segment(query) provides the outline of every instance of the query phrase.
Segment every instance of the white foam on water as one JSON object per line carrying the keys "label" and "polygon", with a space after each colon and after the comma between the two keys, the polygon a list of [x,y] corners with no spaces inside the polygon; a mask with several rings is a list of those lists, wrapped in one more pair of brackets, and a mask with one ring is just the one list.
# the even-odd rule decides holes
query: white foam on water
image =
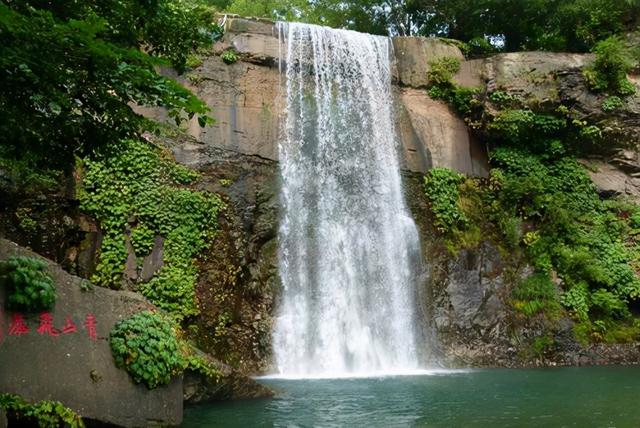
{"label": "white foam on water", "polygon": [[331,373],[308,375],[297,375],[275,374],[253,377],[257,380],[319,380],[342,379],[358,379],[369,378],[380,379],[392,377],[415,376],[437,376],[454,375],[471,373],[474,370],[468,369],[415,369],[417,370],[403,371],[365,372],[345,373],[337,373],[332,375]]}

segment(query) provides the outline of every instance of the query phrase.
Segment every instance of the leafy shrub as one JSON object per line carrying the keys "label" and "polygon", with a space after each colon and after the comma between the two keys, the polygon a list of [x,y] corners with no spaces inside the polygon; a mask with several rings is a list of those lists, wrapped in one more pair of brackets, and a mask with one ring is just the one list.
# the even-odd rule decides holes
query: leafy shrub
{"label": "leafy shrub", "polygon": [[625,96],[635,93],[635,86],[627,79],[627,75],[633,67],[635,62],[629,49],[623,40],[618,37],[613,36],[597,43],[593,48],[596,58],[593,66],[585,70],[585,77],[589,85],[593,90],[602,91],[607,91],[615,95]]}
{"label": "leafy shrub", "polygon": [[460,62],[457,58],[451,57],[444,57],[429,63],[430,68],[428,72],[429,85],[428,94],[432,99],[440,99],[446,102],[454,108],[458,114],[465,116],[470,114],[478,90],[474,88],[469,88],[456,85],[451,80],[460,68]]}
{"label": "leafy shrub", "polygon": [[494,138],[500,139],[512,144],[523,143],[527,144],[531,141],[539,140],[553,135],[565,129],[567,125],[565,119],[551,115],[534,113],[532,110],[522,109],[507,109],[499,112],[491,123],[486,128],[493,133]]}
{"label": "leafy shrub", "polygon": [[505,91],[498,90],[489,94],[489,99],[500,107],[504,107],[513,104],[517,101],[517,98]]}
{"label": "leafy shrub", "polygon": [[443,57],[429,62],[429,70],[427,73],[430,85],[436,86],[450,83],[453,78],[460,68],[460,59],[453,57]]}
{"label": "leafy shrub", "polygon": [[590,296],[588,284],[582,280],[581,282],[562,294],[561,299],[562,304],[573,312],[579,320],[587,320],[590,306]]}
{"label": "leafy shrub", "polygon": [[543,313],[548,317],[552,319],[557,318],[561,311],[558,294],[547,273],[535,273],[518,284],[518,285],[513,291],[512,295],[514,299],[513,306],[527,316],[533,316],[539,313]]}
{"label": "leafy shrub", "polygon": [[618,296],[611,292],[603,288],[599,288],[591,294],[591,300],[594,306],[603,312],[606,316],[627,316],[629,312],[627,307],[627,303]]}
{"label": "leafy shrub", "polygon": [[617,96],[613,95],[615,96],[610,96],[605,99],[602,104],[602,109],[606,112],[610,112],[622,106],[623,102],[621,98]]}
{"label": "leafy shrub", "polygon": [[47,264],[43,261],[35,258],[23,256],[13,256],[3,263],[0,269],[0,277],[7,288],[7,299],[6,304],[9,309],[31,312],[36,312],[49,309],[54,306],[56,298],[56,292],[52,277],[45,270]]}
{"label": "leafy shrub", "polygon": [[458,186],[464,181],[464,176],[447,168],[432,168],[425,177],[425,193],[430,203],[431,210],[434,216],[434,224],[437,229],[444,233],[450,233],[457,229],[462,228],[466,225],[468,221],[459,204],[459,200],[460,196]]}
{"label": "leafy shrub", "polygon": [[[570,156],[550,157],[546,154],[534,154],[524,149],[502,146],[491,152],[492,174],[499,172],[500,181],[491,194],[497,210],[509,211],[515,209],[519,216],[536,225],[535,238],[527,240],[523,249],[530,258],[536,269],[548,275],[555,271],[562,280],[564,290],[559,301],[579,320],[605,321],[611,319],[623,319],[629,316],[628,302],[640,296],[640,280],[632,264],[640,255],[637,244],[627,244],[629,229],[634,223],[633,207],[614,201],[602,201],[584,168]],[[519,295],[518,287],[514,292],[514,297],[523,313],[531,315],[541,311],[543,306],[539,297]]]}
{"label": "leafy shrub", "polygon": [[168,384],[173,376],[180,373],[185,365],[172,324],[157,314],[149,311],[143,311],[118,322],[110,333],[110,344],[113,356],[117,367],[125,369],[136,383],[145,383],[150,390],[160,385]]}
{"label": "leafy shrub", "polygon": [[234,63],[238,61],[238,57],[235,51],[233,50],[225,50],[221,55],[221,59],[222,59],[224,63],[229,65]]}
{"label": "leafy shrub", "polygon": [[27,402],[20,396],[13,394],[4,393],[0,395],[0,408],[4,409],[7,413],[19,420],[21,424],[26,424],[35,423],[41,428],[58,428],[63,426],[69,428],[84,428],[84,423],[79,415],[58,401],[45,400],[32,404]]}

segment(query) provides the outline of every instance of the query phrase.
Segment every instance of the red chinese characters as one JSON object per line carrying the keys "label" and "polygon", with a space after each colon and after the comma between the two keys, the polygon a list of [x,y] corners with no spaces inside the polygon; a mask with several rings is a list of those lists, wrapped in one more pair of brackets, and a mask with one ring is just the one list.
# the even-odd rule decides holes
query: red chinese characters
{"label": "red chinese characters", "polygon": [[54,337],[59,335],[60,331],[53,326],[53,318],[50,312],[44,312],[40,314],[40,324],[37,330],[37,333],[42,335],[47,334]]}
{"label": "red chinese characters", "polygon": [[29,329],[25,322],[23,314],[16,313],[18,314],[13,314],[11,322],[9,328],[9,335],[14,336],[18,336],[29,333]]}
{"label": "red chinese characters", "polygon": [[[46,335],[52,337],[56,337],[61,335],[72,334],[78,332],[78,327],[71,315],[66,315],[64,324],[61,329],[56,328],[54,324],[54,318],[51,312],[42,312],[39,316],[39,325],[36,331],[39,335]],[[31,333],[30,329],[25,320],[25,316],[21,313],[12,313],[8,331],[9,336],[19,336]],[[88,313],[83,324],[87,332],[87,336],[93,340],[97,340],[97,332],[96,328],[97,322],[95,315],[91,313]],[[3,315],[0,311],[0,343],[3,341],[5,332],[3,322]]]}
{"label": "red chinese characters", "polygon": [[97,339],[96,326],[96,320],[95,316],[91,313],[90,313],[86,315],[85,322],[84,324],[87,331],[88,335],[91,339],[95,340]]}
{"label": "red chinese characters", "polygon": [[67,334],[74,333],[78,330],[72,319],[70,316],[67,316],[65,321],[65,325],[64,325],[62,330],[62,334]]}

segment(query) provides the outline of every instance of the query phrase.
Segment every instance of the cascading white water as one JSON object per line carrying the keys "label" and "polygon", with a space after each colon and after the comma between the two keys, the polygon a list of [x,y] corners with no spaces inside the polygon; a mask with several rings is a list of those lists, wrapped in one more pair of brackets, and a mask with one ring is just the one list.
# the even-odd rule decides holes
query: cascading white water
{"label": "cascading white water", "polygon": [[418,232],[403,199],[396,133],[394,128],[390,68],[391,45],[388,38],[303,24],[280,24],[286,82],[286,117],[279,152],[282,181],[281,197],[283,209],[279,233],[279,266],[283,289],[273,340],[276,362],[280,375],[303,377],[384,374],[405,372],[417,369],[414,296],[415,270],[420,258]]}

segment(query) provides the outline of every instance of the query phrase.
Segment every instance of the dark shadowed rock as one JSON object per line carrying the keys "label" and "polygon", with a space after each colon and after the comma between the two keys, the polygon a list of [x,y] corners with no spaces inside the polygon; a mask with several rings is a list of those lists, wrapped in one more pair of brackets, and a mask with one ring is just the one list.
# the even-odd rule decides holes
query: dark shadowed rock
{"label": "dark shadowed rock", "polygon": [[268,388],[264,386],[247,376],[242,374],[231,367],[213,358],[209,355],[200,351],[195,351],[217,369],[217,376],[210,377],[196,371],[186,370],[184,374],[184,398],[185,404],[196,404],[207,402],[236,399],[264,398],[273,396],[273,392]]}
{"label": "dark shadowed rock", "polygon": [[163,265],[163,258],[164,238],[160,236],[156,236],[154,240],[154,244],[151,253],[146,256],[143,261],[142,270],[140,276],[142,281],[149,281],[156,272],[158,272]]}

